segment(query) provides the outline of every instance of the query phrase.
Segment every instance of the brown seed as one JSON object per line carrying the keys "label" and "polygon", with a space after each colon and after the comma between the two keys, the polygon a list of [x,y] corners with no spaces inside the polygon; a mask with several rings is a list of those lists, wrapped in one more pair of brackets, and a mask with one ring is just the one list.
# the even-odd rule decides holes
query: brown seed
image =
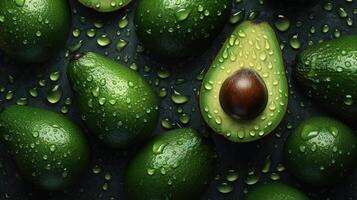
{"label": "brown seed", "polygon": [[254,70],[243,68],[230,77],[226,79],[221,88],[220,93],[220,103],[224,111],[229,115],[234,118],[247,120],[252,119],[258,116],[265,108],[267,104],[268,98],[268,92],[265,84],[263,79]]}

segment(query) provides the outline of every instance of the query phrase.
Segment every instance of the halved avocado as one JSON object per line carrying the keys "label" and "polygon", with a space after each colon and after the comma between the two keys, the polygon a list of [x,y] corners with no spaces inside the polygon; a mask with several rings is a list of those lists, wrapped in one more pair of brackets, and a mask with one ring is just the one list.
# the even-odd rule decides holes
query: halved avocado
{"label": "halved avocado", "polygon": [[[255,21],[247,21],[240,24],[227,40],[205,76],[202,85],[200,93],[200,107],[202,115],[207,124],[216,132],[235,142],[247,142],[256,140],[265,136],[274,130],[280,123],[286,112],[288,101],[288,85],[280,46],[274,31],[268,23]],[[241,118],[230,115],[231,110],[223,109],[222,104],[222,85],[230,79],[235,78],[236,74],[241,74],[242,71],[249,71],[254,74],[262,83],[260,88],[264,88],[264,83],[266,92],[265,105],[259,101],[259,106],[265,106],[261,109],[255,109],[258,113],[248,116],[254,116],[247,118]],[[264,99],[264,95],[257,95],[254,90],[248,90],[252,101],[256,101],[256,96],[260,96]],[[232,93],[226,92],[226,96],[233,95],[240,96],[233,90]]]}

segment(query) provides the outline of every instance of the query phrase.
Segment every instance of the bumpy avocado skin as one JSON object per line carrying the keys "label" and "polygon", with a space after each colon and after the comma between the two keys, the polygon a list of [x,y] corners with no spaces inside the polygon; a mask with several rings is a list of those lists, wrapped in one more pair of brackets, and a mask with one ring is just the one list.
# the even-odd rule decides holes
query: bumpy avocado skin
{"label": "bumpy avocado skin", "polygon": [[177,58],[195,55],[199,52],[205,49],[221,30],[226,23],[229,17],[232,4],[232,0],[183,0],[179,1],[175,0],[140,0],[138,4],[135,16],[135,23],[138,35],[145,47],[157,55],[165,57]]}
{"label": "bumpy avocado skin", "polygon": [[79,0],[79,2],[83,4],[85,6],[93,9],[99,12],[103,12],[104,13],[116,11],[124,7],[130,3],[132,1],[130,0]]}
{"label": "bumpy avocado skin", "polygon": [[190,200],[199,199],[206,182],[213,176],[215,156],[213,147],[210,142],[202,138],[198,132],[192,129],[178,129],[172,131],[166,132],[154,138],[146,145],[138,153],[129,163],[125,176],[125,189],[128,198],[134,200],[180,200],[185,199]]}
{"label": "bumpy avocado skin", "polygon": [[294,188],[284,184],[278,183],[266,183],[268,184],[258,186],[250,191],[248,193],[243,199],[244,200],[309,200],[309,198],[304,194],[298,190]]}
{"label": "bumpy avocado skin", "polygon": [[83,119],[90,130],[95,134],[106,144],[110,147],[117,148],[124,148],[133,143],[150,136],[157,123],[159,114],[159,100],[156,94],[144,78],[134,71],[124,66],[102,56],[94,53],[89,52],[75,58],[70,62],[67,70],[67,74],[75,94],[75,98]]}
{"label": "bumpy avocado skin", "polygon": [[86,140],[81,131],[73,122],[61,115],[53,112],[41,109],[24,106],[13,105],[5,108],[0,114],[0,137],[14,158],[20,172],[25,179],[34,184],[38,188],[46,190],[60,190],[75,183],[79,179],[81,174],[86,170],[89,162],[89,148]]}
{"label": "bumpy avocado skin", "polygon": [[345,174],[355,166],[357,158],[357,137],[351,129],[339,121],[326,117],[315,117],[306,120],[300,124],[296,130],[290,135],[285,144],[285,159],[287,167],[291,173],[298,179],[306,184],[317,186],[326,186],[331,185],[342,179]]}
{"label": "bumpy avocado skin", "polygon": [[338,116],[342,119],[349,121],[353,121],[357,116],[357,47],[357,35],[352,36],[346,36],[341,38],[323,42],[309,47],[303,51],[298,55],[294,69],[294,76],[297,82],[305,92],[305,93],[313,98],[320,105]]}
{"label": "bumpy avocado skin", "polygon": [[[226,41],[207,72],[202,83],[199,97],[201,114],[206,123],[217,133],[234,142],[251,142],[262,138],[272,132],[280,123],[285,115],[288,103],[288,86],[282,54],[279,43],[274,31],[268,23],[259,21],[245,21],[237,27]],[[266,107],[260,115],[251,120],[242,120],[236,119],[225,113],[220,104],[219,95],[221,87],[226,79],[242,68],[247,68],[256,71],[262,78],[267,88],[268,94],[268,102]]]}
{"label": "bumpy avocado skin", "polygon": [[71,25],[71,16],[69,4],[67,0],[26,0],[22,1],[8,0],[2,0],[0,3],[0,49],[16,61],[32,63],[41,62],[47,60],[58,50],[65,44]]}

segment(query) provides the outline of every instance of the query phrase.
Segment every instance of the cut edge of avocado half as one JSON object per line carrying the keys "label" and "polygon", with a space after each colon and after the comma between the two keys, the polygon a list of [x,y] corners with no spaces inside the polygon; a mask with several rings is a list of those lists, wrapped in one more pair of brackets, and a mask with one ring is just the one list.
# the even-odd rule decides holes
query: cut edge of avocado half
{"label": "cut edge of avocado half", "polygon": [[133,0],[79,0],[80,3],[89,8],[91,8],[99,12],[103,12],[104,13],[108,12],[112,12],[120,9],[128,5]]}
{"label": "cut edge of avocado half", "polygon": [[[214,61],[212,65],[206,74],[201,86],[200,95],[200,107],[202,116],[207,124],[217,133],[234,142],[248,142],[260,139],[273,131],[280,123],[285,115],[288,103],[288,86],[282,54],[278,40],[274,31],[268,23],[259,21],[245,21],[237,27],[227,40]],[[236,72],[244,68],[253,69],[260,75],[266,84],[268,95],[267,105],[259,115],[253,119],[247,120],[236,119],[225,113],[221,106],[219,96],[221,87],[225,80],[231,76]]]}

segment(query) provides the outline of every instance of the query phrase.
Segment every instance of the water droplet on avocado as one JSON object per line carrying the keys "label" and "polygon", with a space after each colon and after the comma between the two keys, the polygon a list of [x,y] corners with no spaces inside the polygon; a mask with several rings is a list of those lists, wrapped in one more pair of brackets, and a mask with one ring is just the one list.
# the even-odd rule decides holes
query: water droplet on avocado
{"label": "water droplet on avocado", "polygon": [[301,136],[303,140],[309,140],[316,137],[317,135],[318,137],[319,132],[315,127],[310,125],[306,125],[306,127],[305,125],[301,133]]}
{"label": "water droplet on avocado", "polygon": [[23,6],[25,4],[25,0],[15,0],[16,5],[19,6]]}
{"label": "water droplet on avocado", "polygon": [[150,168],[147,169],[147,174],[150,176],[154,175],[156,171],[156,169]]}
{"label": "water droplet on avocado", "polygon": [[155,143],[154,144],[152,149],[154,154],[161,154],[166,146],[167,144],[168,143],[164,143],[160,141],[159,141]]}
{"label": "water droplet on avocado", "polygon": [[182,21],[186,20],[189,16],[191,12],[190,10],[182,8],[183,9],[179,9],[175,14],[176,17],[178,21]]}

